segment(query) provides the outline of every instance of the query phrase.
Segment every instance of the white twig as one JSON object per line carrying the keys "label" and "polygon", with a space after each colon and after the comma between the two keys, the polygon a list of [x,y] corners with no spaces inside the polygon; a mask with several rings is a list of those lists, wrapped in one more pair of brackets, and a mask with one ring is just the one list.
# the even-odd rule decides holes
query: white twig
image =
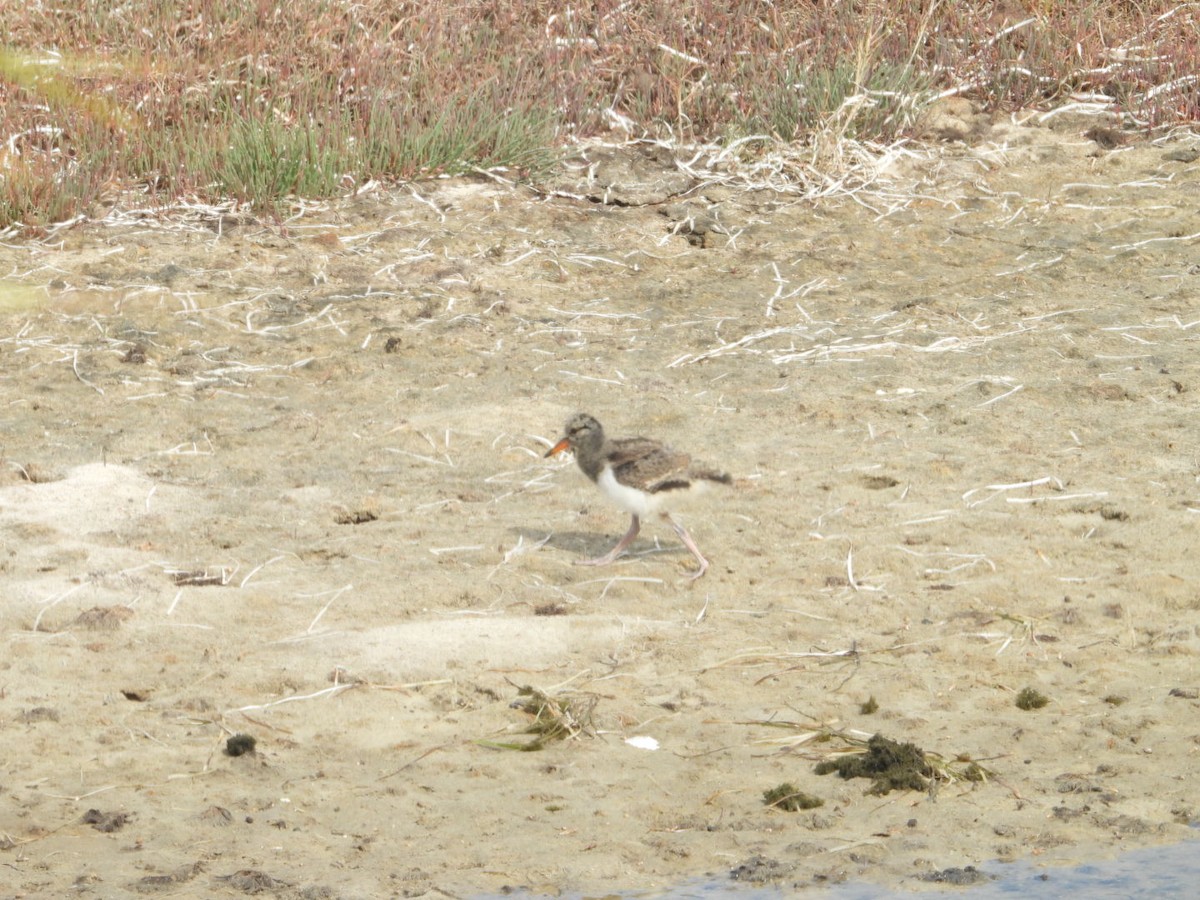
{"label": "white twig", "polygon": [[447,459],[438,459],[431,457],[396,448],[386,447],[385,451],[410,457],[433,465],[454,467],[454,463],[447,455]]}
{"label": "white twig", "polygon": [[[349,584],[333,592],[333,596],[329,599],[312,620],[304,634],[311,634],[315,627],[333,603],[344,593],[352,589],[353,585]],[[320,595],[311,595],[315,597]]]}
{"label": "white twig", "polygon": [[35,619],[32,630],[36,632],[40,630],[40,624],[43,616],[46,612],[84,586],[84,583],[81,582],[63,592],[42,607]]}
{"label": "white twig", "polygon": [[1051,496],[1035,497],[1012,497],[1006,498],[1006,502],[1027,504],[1054,501],[1062,501],[1084,499],[1096,499],[1108,496],[1108,491],[1097,491],[1093,492],[1085,492],[1069,494],[1060,494]]}
{"label": "white twig", "polygon": [[544,538],[528,545],[525,544],[523,535],[519,536],[517,544],[505,553],[502,561],[493,568],[485,580],[490,580],[503,566],[508,564],[513,559],[527,552],[536,551],[546,544],[552,538],[552,533],[548,533]]}
{"label": "white twig", "polygon": [[166,616],[171,616],[175,610],[179,601],[182,598],[183,590],[181,587],[177,592],[174,598],[170,604],[166,612]]}
{"label": "white twig", "polygon": [[249,712],[259,710],[264,710],[288,703],[307,700],[316,699],[325,696],[330,696],[356,686],[355,682],[348,684],[338,684],[307,695],[297,695],[284,698],[264,704],[250,705],[234,709],[226,710],[226,714],[241,712]]}
{"label": "white twig", "polygon": [[1054,485],[1055,489],[1061,491],[1063,487],[1062,482],[1052,476],[1045,476],[1033,480],[1008,484],[993,484],[980,488],[976,488],[969,490],[963,494],[961,499],[965,502],[972,496],[982,490],[992,491],[992,494],[982,499],[968,504],[972,507],[980,505],[993,499],[1000,494],[1012,490],[1025,489],[1047,484]]}
{"label": "white twig", "polygon": [[91,388],[101,395],[105,394],[104,390],[99,387],[82,376],[78,368],[78,350],[74,350],[72,360],[72,369],[79,381]]}
{"label": "white twig", "polygon": [[977,403],[975,408],[980,408],[985,407],[1002,400],[1022,390],[1024,386],[1023,384],[1018,384],[1005,393],[989,399],[978,404]]}
{"label": "white twig", "polygon": [[239,584],[239,588],[244,588],[253,576],[262,569],[269,565],[286,557],[287,554],[280,554],[260,564],[247,573]]}
{"label": "white twig", "polygon": [[694,64],[700,66],[705,66],[703,60],[675,49],[665,44],[661,43],[657,45],[659,49],[668,54],[680,59]]}
{"label": "white twig", "polygon": [[1114,245],[1110,249],[1114,251],[1119,251],[1139,248],[1153,243],[1182,241],[1189,242],[1200,238],[1200,231],[1186,236],[1172,236],[1151,238],[1130,244]]}

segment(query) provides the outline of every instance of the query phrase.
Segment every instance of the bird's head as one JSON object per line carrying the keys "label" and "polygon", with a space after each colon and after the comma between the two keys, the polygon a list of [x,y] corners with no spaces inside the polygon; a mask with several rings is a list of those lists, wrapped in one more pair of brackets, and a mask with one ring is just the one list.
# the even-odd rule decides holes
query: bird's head
{"label": "bird's head", "polygon": [[575,450],[581,443],[595,439],[593,435],[602,436],[603,432],[601,425],[594,417],[585,413],[576,413],[567,422],[564,429],[564,436],[544,455],[548,458],[554,456],[568,449]]}

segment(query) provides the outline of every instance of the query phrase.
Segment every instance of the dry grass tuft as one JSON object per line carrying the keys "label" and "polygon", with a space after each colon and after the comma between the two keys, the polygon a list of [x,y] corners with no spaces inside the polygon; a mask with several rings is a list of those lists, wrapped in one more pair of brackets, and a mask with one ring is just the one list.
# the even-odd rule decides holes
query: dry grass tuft
{"label": "dry grass tuft", "polygon": [[599,699],[596,695],[573,692],[553,695],[545,691],[529,686],[521,686],[518,690],[519,699],[510,704],[532,718],[532,722],[523,729],[524,733],[534,735],[532,739],[524,743],[483,740],[476,741],[479,745],[499,749],[534,751],[543,749],[550,743],[593,732],[594,711]]}

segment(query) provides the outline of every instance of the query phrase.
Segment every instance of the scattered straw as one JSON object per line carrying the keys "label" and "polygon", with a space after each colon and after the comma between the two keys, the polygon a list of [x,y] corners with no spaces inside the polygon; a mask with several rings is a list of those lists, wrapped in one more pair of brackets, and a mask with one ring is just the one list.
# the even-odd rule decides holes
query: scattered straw
{"label": "scattered straw", "polygon": [[348,689],[359,686],[355,683],[348,684],[336,684],[330,687],[308,694],[285,697],[278,700],[262,704],[254,704],[226,710],[223,714],[244,713],[260,710],[267,710],[289,703],[306,701],[334,696]]}
{"label": "scattered straw", "polygon": [[551,540],[552,533],[548,533],[545,537],[535,542],[526,543],[523,535],[518,536],[517,544],[505,552],[502,561],[491,570],[485,580],[490,581],[503,567],[508,565],[512,560],[524,554],[538,550]]}

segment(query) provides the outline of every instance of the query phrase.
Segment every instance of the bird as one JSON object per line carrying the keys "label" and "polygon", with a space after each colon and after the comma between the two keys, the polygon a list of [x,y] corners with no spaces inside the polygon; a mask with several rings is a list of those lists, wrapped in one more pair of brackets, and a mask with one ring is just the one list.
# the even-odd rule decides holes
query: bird
{"label": "bird", "polygon": [[730,475],[699,462],[659,441],[643,437],[609,439],[598,419],[582,411],[571,416],[566,423],[563,436],[544,456],[550,458],[568,449],[572,451],[581,470],[612,502],[633,516],[629,529],[609,553],[594,559],[576,560],[577,565],[602,566],[614,562],[638,536],[642,518],[656,513],[669,524],[697,561],[698,568],[690,577],[693,581],[704,575],[710,565],[684,527],[673,518],[667,507],[683,495],[702,489],[709,483],[728,485],[733,482]]}

